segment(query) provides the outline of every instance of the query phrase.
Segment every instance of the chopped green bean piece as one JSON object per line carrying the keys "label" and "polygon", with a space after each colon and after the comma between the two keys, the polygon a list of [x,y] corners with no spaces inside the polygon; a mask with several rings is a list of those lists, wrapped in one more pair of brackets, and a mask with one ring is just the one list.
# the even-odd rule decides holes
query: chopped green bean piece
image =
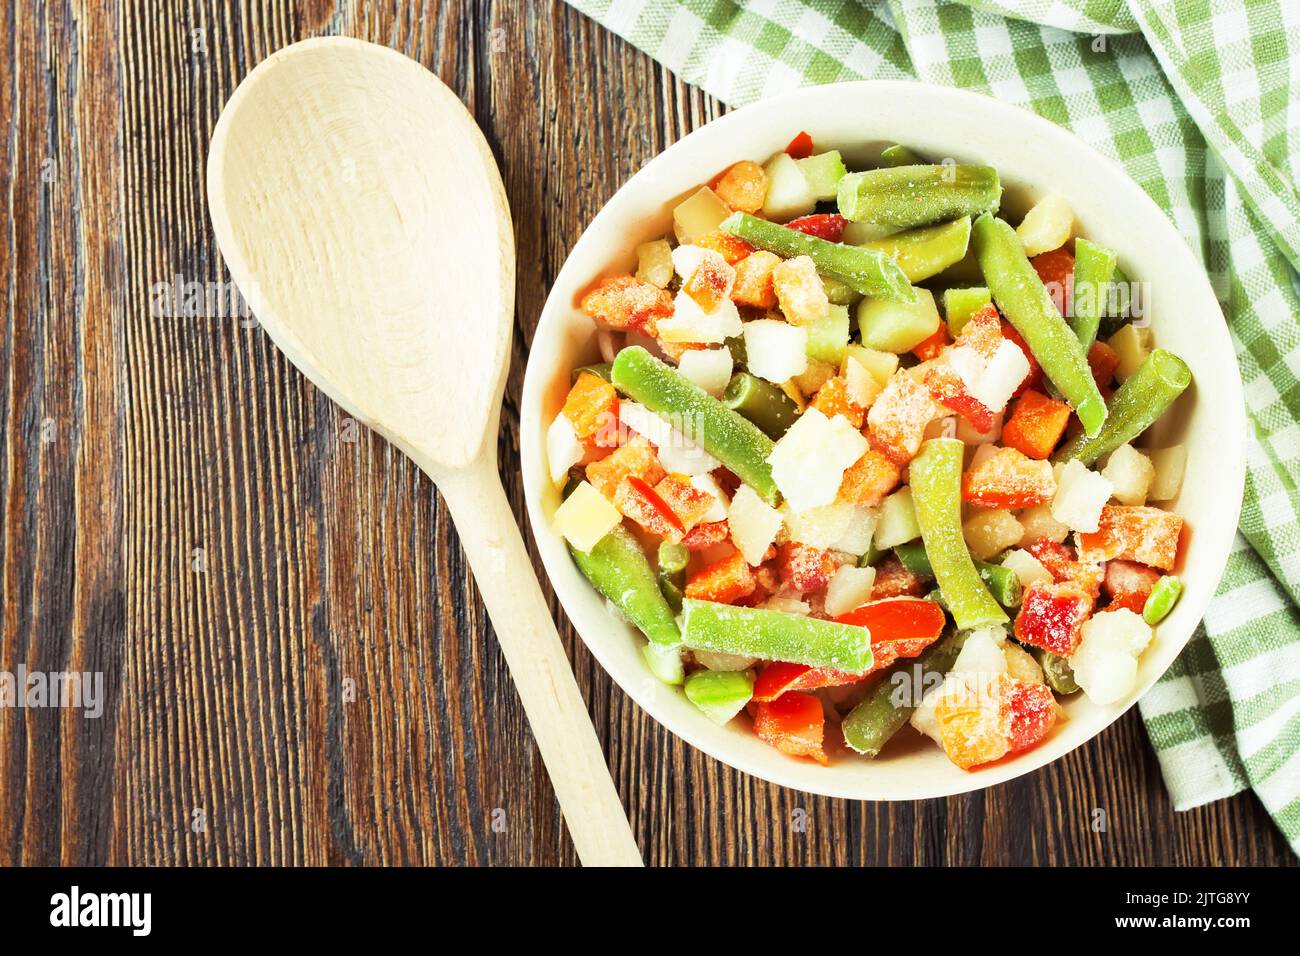
{"label": "chopped green bean piece", "polygon": [[988,288],[982,287],[950,288],[945,290],[943,294],[944,313],[950,334],[955,338],[960,332],[972,315],[980,309],[990,304],[992,300]]}
{"label": "chopped green bean piece", "polygon": [[690,555],[689,549],[683,545],[665,540],[660,543],[658,550],[658,579],[662,593],[675,613],[680,613],[685,585],[685,571]]}
{"label": "chopped green bean piece", "polygon": [[1106,406],[1088,364],[1086,354],[1078,338],[1065,321],[1025,254],[1020,240],[1007,222],[989,215],[981,215],[973,226],[972,243],[987,285],[995,303],[1023,338],[1046,376],[1075,410],[1088,436],[1097,436],[1106,418]]}
{"label": "chopped green bean piece", "polygon": [[849,306],[856,304],[862,297],[853,287],[844,282],[829,275],[821,275],[822,282],[829,301],[832,305]]}
{"label": "chopped green bean piece", "polygon": [[827,201],[835,199],[839,181],[847,172],[839,150],[829,150],[796,161],[796,165],[805,178],[813,198],[818,201]]}
{"label": "chopped green bean piece", "polygon": [[837,200],[840,213],[849,220],[909,228],[995,211],[999,207],[1002,190],[996,169],[988,166],[941,164],[900,166],[847,174],[840,180]]}
{"label": "chopped green bean piece", "polygon": [[655,413],[686,424],[686,433],[773,506],[780,503],[780,494],[773,479],[767,459],[774,447],[772,440],[757,426],[707,393],[638,345],[621,349],[613,365],[612,381],[617,388]]}
{"label": "chopped green bean piece", "polygon": [[936,683],[953,667],[968,632],[949,632],[928,648],[918,658],[900,660],[889,668],[868,694],[845,718],[841,726],[846,744],[858,753],[871,757],[878,755],[887,742],[907,723],[927,689]]}
{"label": "chopped green bean piece", "polygon": [[1157,581],[1145,603],[1142,614],[1144,621],[1153,627],[1160,623],[1174,608],[1181,596],[1185,585],[1177,575],[1165,575]]}
{"label": "chopped green bean piece", "polygon": [[1105,425],[1097,435],[1091,438],[1081,435],[1061,448],[1053,457],[1054,461],[1061,462],[1076,459],[1089,466],[1101,457],[1136,438],[1162,415],[1191,382],[1191,370],[1180,358],[1164,349],[1154,349],[1134,373],[1122,383],[1111,399]]}
{"label": "chopped green bean piece", "polygon": [[682,641],[674,613],[663,596],[655,573],[638,539],[620,523],[587,553],[570,548],[574,561],[599,593],[608,599],[655,644],[676,645]]}
{"label": "chopped green bean piece", "polygon": [[966,254],[970,237],[971,219],[966,216],[950,222],[908,230],[885,238],[862,243],[861,247],[882,252],[895,260],[910,282],[916,283],[936,275],[961,260]]}
{"label": "chopped green bean piece", "polygon": [[775,441],[780,439],[799,416],[798,406],[782,391],[774,385],[747,372],[739,372],[733,376],[723,394],[723,404],[737,412],[756,425]]}
{"label": "chopped green bean piece", "polygon": [[574,369],[571,375],[571,380],[575,382],[584,372],[598,376],[606,381],[610,381],[612,363],[598,363],[578,367]]}
{"label": "chopped green bean piece", "polygon": [[680,644],[668,645],[649,642],[642,648],[642,654],[652,674],[663,683],[670,685],[679,685],[683,683],[685,676]]}
{"label": "chopped green bean piece", "polygon": [[1116,256],[1115,252],[1080,237],[1075,240],[1075,257],[1072,300],[1073,312],[1070,322],[1086,354],[1096,338],[1115,268]]}
{"label": "chopped green bean piece", "polygon": [[687,598],[683,603],[683,643],[692,649],[803,664],[813,667],[829,667],[855,674],[863,673],[870,668],[873,658],[868,629],[776,610],[735,606]]}
{"label": "chopped green bean piece", "polygon": [[690,701],[716,724],[724,725],[739,713],[752,698],[754,677],[747,671],[706,671],[693,672],[685,681],[685,694]]}
{"label": "chopped green bean piece", "polygon": [[910,483],[916,516],[930,564],[957,626],[963,630],[1007,622],[1008,617],[992,596],[979,575],[963,536],[961,521],[961,479],[964,445],[959,439],[939,438],[927,440],[910,466]]}
{"label": "chopped green bean piece", "polygon": [[[1022,586],[1018,577],[1012,569],[976,559],[974,563],[980,577],[998,603],[1008,609],[1017,607],[1021,604]],[[895,547],[893,551],[905,568],[923,580],[934,580],[934,573],[924,546],[920,541],[913,541]]]}
{"label": "chopped green bean piece", "polygon": [[740,366],[745,366],[747,363],[747,353],[743,334],[726,339],[724,344],[731,354],[734,364]]}
{"label": "chopped green bean piece", "polygon": [[722,222],[719,228],[756,246],[787,258],[806,255],[812,259],[818,271],[841,281],[863,295],[882,296],[908,302],[914,301],[915,292],[900,267],[889,257],[875,250],[832,242],[745,214],[738,211]]}
{"label": "chopped green bean piece", "polygon": [[882,165],[889,168],[904,166],[924,165],[924,161],[919,156],[906,146],[896,144],[888,147],[882,151],[880,157]]}
{"label": "chopped green bean piece", "polygon": [[1064,694],[1072,694],[1078,692],[1080,688],[1076,681],[1071,667],[1067,658],[1041,648],[1030,648],[1043,672],[1045,681],[1052,690]]}

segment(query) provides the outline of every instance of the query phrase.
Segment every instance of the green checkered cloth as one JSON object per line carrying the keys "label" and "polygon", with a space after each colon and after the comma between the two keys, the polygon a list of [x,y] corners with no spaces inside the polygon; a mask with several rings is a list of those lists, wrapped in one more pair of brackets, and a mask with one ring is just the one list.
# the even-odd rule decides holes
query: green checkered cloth
{"label": "green checkered cloth", "polygon": [[1300,335],[1295,268],[1300,261],[1300,200],[1295,187],[1300,144],[1300,73],[1289,64],[1300,59],[1300,4],[1290,0],[1013,0],[752,0],[569,0],[576,6],[683,77],[734,107],[800,85],[862,79],[910,78],[973,89],[1022,106],[1069,128],[1100,151],[1118,160],[1169,215],[1192,249],[1200,253],[1227,314],[1239,358],[1253,435],[1238,539],[1217,594],[1186,651],[1140,704],[1176,808],[1187,809],[1252,787],[1298,853],[1300,848],[1300,495]]}

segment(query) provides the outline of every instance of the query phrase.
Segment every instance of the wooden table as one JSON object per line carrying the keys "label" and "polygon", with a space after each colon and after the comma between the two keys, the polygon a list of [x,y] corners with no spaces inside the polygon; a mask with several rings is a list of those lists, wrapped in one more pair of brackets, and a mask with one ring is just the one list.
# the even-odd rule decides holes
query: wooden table
{"label": "wooden table", "polygon": [[[0,91],[7,146],[0,155],[10,226],[1,250],[4,333],[0,345],[1,669],[101,671],[107,700],[97,720],[70,710],[0,709],[0,864],[561,864],[575,861],[508,675],[491,637],[444,506],[410,462],[357,426],[297,374],[253,322],[233,310],[204,209],[206,143],[221,106],[242,76],[273,49],[308,36],[340,32],[388,44],[430,66],[468,102],[500,161],[519,232],[518,330],[500,441],[505,482],[520,516],[517,409],[528,343],[551,280],[585,224],[633,170],[721,108],[561,2],[422,2],[20,2],[0,7],[0,59],[14,65]],[[1222,864],[1295,862],[1265,812],[1249,793],[1184,815],[1173,813],[1136,712],[1051,768],[982,793],[917,804],[857,804],[783,790],[731,770],[674,740],[612,684],[566,625],[561,629],[647,861],[658,864]]]}

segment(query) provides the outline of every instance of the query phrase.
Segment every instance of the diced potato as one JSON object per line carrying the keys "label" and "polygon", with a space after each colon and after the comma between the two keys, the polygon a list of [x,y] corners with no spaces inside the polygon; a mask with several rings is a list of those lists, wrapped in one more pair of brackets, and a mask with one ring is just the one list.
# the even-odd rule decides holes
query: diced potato
{"label": "diced potato", "polygon": [[783,382],[804,372],[808,363],[806,348],[807,333],[805,329],[778,320],[763,319],[744,323],[743,330],[747,365],[750,373],[773,382]]}
{"label": "diced potato", "polygon": [[1031,208],[1016,231],[1027,256],[1031,257],[1059,248],[1070,239],[1074,219],[1072,211],[1063,198],[1050,193]]}
{"label": "diced potato", "polygon": [[690,244],[698,237],[717,229],[721,222],[731,214],[731,210],[708,186],[701,188],[673,209],[674,231],[680,245]]}
{"label": "diced potato", "polygon": [[898,368],[899,364],[899,356],[895,353],[871,349],[858,345],[849,345],[846,354],[846,359],[851,358],[856,361],[872,375],[883,388]]}
{"label": "diced potato", "polygon": [[1010,511],[1001,509],[985,510],[981,509],[963,524],[963,534],[969,549],[974,557],[980,560],[989,560],[1020,541],[1024,533],[1024,528]]}
{"label": "diced potato", "polygon": [[910,487],[905,486],[884,499],[881,505],[873,542],[876,548],[885,550],[914,540],[920,536],[920,530],[916,516]]}
{"label": "diced potato", "polygon": [[907,372],[899,370],[890,380],[869,411],[867,420],[873,440],[898,463],[905,463],[915,456],[919,449],[926,426],[943,411],[934,401],[928,389]]}
{"label": "diced potato", "polygon": [[849,396],[855,403],[864,409],[869,409],[883,389],[883,385],[854,355],[847,355],[842,366]]}
{"label": "diced potato", "polygon": [[1069,659],[1076,681],[1089,699],[1098,704],[1110,704],[1120,701],[1131,693],[1137,681],[1137,657],[1150,642],[1152,632],[1139,615],[1128,609],[1121,609],[1096,613],[1083,625],[1081,642]]}
{"label": "diced potato", "polygon": [[747,563],[754,566],[761,564],[768,549],[774,542],[783,522],[781,512],[765,503],[748,485],[741,485],[733,497],[728,510],[728,520],[732,542],[744,557]]}
{"label": "diced potato", "polygon": [[1005,651],[1006,643],[1006,634],[1002,628],[981,628],[970,632],[950,672],[973,677],[977,687],[998,674],[1007,672],[1008,667]]}
{"label": "diced potato", "polygon": [[733,360],[730,350],[726,348],[715,349],[692,349],[683,354],[678,365],[679,372],[686,378],[716,398],[721,396],[730,380],[733,369]]}
{"label": "diced potato", "polygon": [[812,396],[826,384],[835,374],[835,366],[828,363],[813,359],[809,359],[805,371],[794,377],[791,384],[799,394],[796,404],[802,406],[807,405],[806,396]]}
{"label": "diced potato", "polygon": [[776,222],[784,222],[813,211],[817,202],[809,183],[795,160],[784,152],[777,152],[763,168],[767,179],[767,190],[762,209],[763,217]]}
{"label": "diced potato", "polygon": [[1022,587],[1027,588],[1036,583],[1052,583],[1054,578],[1050,571],[1030,552],[1020,547],[1007,553],[1003,559],[1001,565],[1012,570],[1017,576],[1021,583]]}
{"label": "diced potato", "polygon": [[584,448],[578,439],[571,423],[565,415],[558,414],[547,431],[546,443],[549,473],[554,484],[559,485],[564,483],[571,468],[582,460],[584,453]]}
{"label": "diced potato", "polygon": [[1064,467],[1059,474],[1057,492],[1051,504],[1052,516],[1075,531],[1094,532],[1098,530],[1102,509],[1110,499],[1113,489],[1110,481],[1089,469],[1078,460],[1072,459]]}
{"label": "diced potato", "polygon": [[796,421],[778,442],[767,460],[771,467],[773,480],[794,511],[800,512],[828,504],[835,500],[844,472],[866,452],[868,444],[863,435],[841,416],[828,417],[810,406]]}
{"label": "diced potato", "polygon": [[802,326],[812,325],[824,319],[829,312],[830,304],[824,287],[812,259],[807,256],[799,256],[782,262],[775,267],[772,274],[773,286],[781,309],[790,323]]}
{"label": "diced potato", "polygon": [[855,504],[835,501],[829,504],[796,513],[787,507],[782,508],[789,539],[822,550],[829,549],[839,541],[848,530],[854,516]]}
{"label": "diced potato", "polygon": [[1140,505],[1145,504],[1154,475],[1154,469],[1151,460],[1127,443],[1110,454],[1107,462],[1101,473],[1113,486],[1112,496],[1121,503],[1127,505]]}
{"label": "diced potato", "polygon": [[875,576],[875,569],[870,567],[858,568],[851,565],[843,565],[833,574],[828,584],[825,599],[825,613],[831,617],[836,617],[853,610],[870,600]]}
{"label": "diced potato", "polygon": [[758,658],[700,650],[692,650],[692,655],[698,664],[710,671],[736,672],[746,670],[755,664]]}
{"label": "diced potato", "polygon": [[1052,515],[1050,505],[1043,505],[1024,510],[1019,516],[1024,532],[1019,543],[1023,548],[1044,541],[1055,543],[1062,543],[1070,533],[1070,528]]}
{"label": "diced potato", "polygon": [[765,250],[758,250],[745,258],[735,265],[736,276],[732,292],[733,301],[740,305],[764,309],[775,309],[778,303],[773,285],[772,274],[778,264],[782,261],[779,256]]}
{"label": "diced potato", "polygon": [[703,474],[690,477],[690,483],[696,488],[712,496],[714,501],[710,508],[700,519],[701,523],[714,523],[726,520],[727,516],[727,496],[721,487],[711,474]]}
{"label": "diced potato", "polygon": [[587,553],[622,521],[622,516],[612,503],[608,500],[588,482],[583,481],[556,510],[554,517],[554,527],[575,549]]}
{"label": "diced potato", "polygon": [[1013,642],[1006,642],[1003,648],[1007,667],[1007,672],[1011,677],[1031,683],[1040,685],[1045,682],[1042,669],[1033,656],[1021,646]]}
{"label": "diced potato", "polygon": [[879,513],[877,509],[863,506],[854,506],[853,515],[843,535],[830,546],[832,550],[860,557],[869,550],[878,520]]}
{"label": "diced potato", "polygon": [[932,293],[928,289],[917,287],[915,303],[906,303],[881,297],[866,297],[858,304],[856,315],[863,345],[869,348],[899,354],[907,353],[936,332],[940,323],[939,313]]}
{"label": "diced potato", "polygon": [[968,386],[969,395],[994,412],[1004,411],[1007,403],[1030,372],[1030,366],[1022,350],[1011,341],[1003,339],[992,357],[986,364],[973,386]]}
{"label": "diced potato", "polygon": [[658,321],[659,336],[667,343],[721,344],[742,332],[742,325],[738,310],[733,302],[728,299],[722,301],[710,312],[703,311],[693,298],[680,291],[674,299],[674,316]]}
{"label": "diced potato", "polygon": [[1119,381],[1124,381],[1138,369],[1150,353],[1153,340],[1151,331],[1148,327],[1140,326],[1135,323],[1128,323],[1120,328],[1108,341],[1108,345],[1114,350],[1118,357],[1118,364],[1115,374]]}
{"label": "diced potato", "polygon": [[1117,650],[1135,656],[1142,654],[1153,637],[1153,630],[1138,614],[1126,608],[1095,613],[1083,626],[1083,642],[1096,650]]}
{"label": "diced potato", "polygon": [[839,180],[847,173],[839,150],[830,150],[795,161],[797,166],[805,177],[814,200],[821,201],[831,201],[837,198]]}
{"label": "diced potato", "polygon": [[672,247],[667,240],[661,239],[641,244],[637,248],[638,265],[636,276],[638,280],[664,289],[673,278]]}
{"label": "diced potato", "polygon": [[1149,500],[1159,502],[1167,501],[1176,497],[1181,489],[1187,458],[1186,448],[1182,445],[1176,445],[1164,449],[1154,450],[1148,453],[1153,466],[1154,473],[1148,492]]}

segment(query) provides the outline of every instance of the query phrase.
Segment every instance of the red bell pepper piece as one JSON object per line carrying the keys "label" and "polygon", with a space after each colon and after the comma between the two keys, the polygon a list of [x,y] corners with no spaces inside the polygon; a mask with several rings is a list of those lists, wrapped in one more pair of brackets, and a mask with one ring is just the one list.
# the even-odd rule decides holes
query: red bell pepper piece
{"label": "red bell pepper piece", "polygon": [[812,154],[813,150],[813,141],[810,135],[806,131],[802,131],[794,137],[786,147],[785,152],[793,158],[798,159],[806,158]]}
{"label": "red bell pepper piece", "polygon": [[788,228],[832,242],[841,242],[848,221],[840,214],[810,214],[795,219],[785,224]]}
{"label": "red bell pepper piece", "polygon": [[[632,490],[641,500],[644,506],[648,507],[660,520],[676,532],[678,541],[685,534],[686,529],[680,518],[655,489],[642,479],[631,474],[625,480]],[[644,525],[650,530],[655,531],[652,523]],[[634,514],[634,520],[638,520]]]}
{"label": "red bell pepper piece", "polygon": [[772,702],[787,692],[806,691],[854,683],[864,679],[866,675],[848,673],[828,668],[816,668],[789,662],[773,662],[759,674],[754,684],[753,699],[759,703]]}
{"label": "red bell pepper piece", "polygon": [[899,659],[915,657],[921,653],[941,635],[947,620],[942,609],[932,601],[911,597],[894,597],[869,602],[833,620],[837,623],[866,627],[870,630],[874,661],[868,674],[887,667]]}
{"label": "red bell pepper piece", "polygon": [[784,753],[794,756],[807,756],[826,766],[830,763],[824,751],[824,713],[821,701],[813,695],[793,692],[784,694],[771,702],[756,702],[751,705],[753,728],[759,738]]}
{"label": "red bell pepper piece", "polygon": [[1091,614],[1093,599],[1084,589],[1075,584],[1067,583],[1035,583],[1025,590],[1014,628],[1016,638],[1023,643],[1043,648],[1064,657],[1070,656],[1078,646],[1082,637],[1082,626]]}
{"label": "red bell pepper piece", "polygon": [[1045,685],[1013,679],[1010,683],[1004,705],[1009,717],[1008,741],[1010,754],[1022,752],[1035,746],[1045,738],[1055,724],[1057,716],[1055,699],[1050,689]]}
{"label": "red bell pepper piece", "polygon": [[1160,572],[1140,563],[1115,558],[1105,564],[1104,590],[1110,595],[1110,608],[1126,608],[1140,615],[1152,590],[1162,576]]}

